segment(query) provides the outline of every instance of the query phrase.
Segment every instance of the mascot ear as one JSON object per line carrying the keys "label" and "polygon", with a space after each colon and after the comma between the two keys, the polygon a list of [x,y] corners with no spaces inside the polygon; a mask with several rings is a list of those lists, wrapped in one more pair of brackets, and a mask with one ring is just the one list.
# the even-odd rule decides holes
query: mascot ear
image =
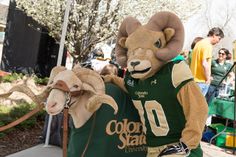
{"label": "mascot ear", "polygon": [[175,33],[175,30],[172,28],[166,28],[165,30],[164,28],[164,33],[166,40],[167,43],[174,35]]}
{"label": "mascot ear", "polygon": [[127,38],[125,37],[121,37],[119,40],[119,45],[124,48],[125,48],[125,43]]}

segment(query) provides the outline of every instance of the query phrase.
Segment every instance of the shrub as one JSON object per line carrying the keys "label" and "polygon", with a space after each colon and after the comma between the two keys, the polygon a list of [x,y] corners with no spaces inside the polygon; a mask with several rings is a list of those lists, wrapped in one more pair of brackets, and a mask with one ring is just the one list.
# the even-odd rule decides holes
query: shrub
{"label": "shrub", "polygon": [[40,78],[36,76],[34,78],[35,84],[46,85],[47,85],[47,83],[49,79],[48,77],[42,78]]}
{"label": "shrub", "polygon": [[[1,105],[0,106],[0,120],[1,118],[0,126],[6,125],[14,121],[31,111],[37,105],[33,104],[23,103],[22,104],[18,104],[18,105],[13,107],[9,107]],[[16,128],[20,129],[29,128],[33,127],[37,122],[38,121],[44,120],[45,114],[47,113],[43,110],[21,123],[14,127],[14,128],[6,130],[5,132],[8,132],[15,129]],[[4,136],[4,131],[0,136]]]}
{"label": "shrub", "polygon": [[21,74],[15,73],[11,73],[13,74],[7,75],[2,77],[2,82],[10,82],[10,83],[19,79],[22,79],[23,78],[23,74],[19,73]]}

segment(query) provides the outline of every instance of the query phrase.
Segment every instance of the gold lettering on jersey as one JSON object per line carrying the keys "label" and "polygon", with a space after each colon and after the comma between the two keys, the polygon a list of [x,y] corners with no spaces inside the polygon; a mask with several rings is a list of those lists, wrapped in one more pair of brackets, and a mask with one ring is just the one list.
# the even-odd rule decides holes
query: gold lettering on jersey
{"label": "gold lettering on jersey", "polygon": [[144,144],[145,140],[145,136],[144,134],[138,135],[134,135],[132,136],[128,133],[123,133],[119,135],[119,137],[122,143],[123,144],[119,145],[118,146],[119,149],[123,149],[127,147],[128,146],[138,146]]}
{"label": "gold lettering on jersey", "polygon": [[125,150],[126,153],[129,153],[141,151],[147,151],[147,147],[143,145],[142,146],[134,147],[130,146],[132,147],[126,147]]}
{"label": "gold lettering on jersey", "polygon": [[120,149],[125,149],[128,147],[136,146],[140,146],[144,144],[146,144],[146,138],[143,132],[142,131],[142,126],[141,122],[132,122],[134,121],[129,122],[128,119],[123,119],[122,121],[112,120],[109,122],[108,123],[106,127],[106,133],[109,135],[115,135],[115,134],[119,135],[119,138],[121,142],[121,144],[117,146]]}
{"label": "gold lettering on jersey", "polygon": [[144,97],[149,94],[148,93],[147,91],[136,91],[135,94],[136,96],[137,94],[138,98],[146,98]]}

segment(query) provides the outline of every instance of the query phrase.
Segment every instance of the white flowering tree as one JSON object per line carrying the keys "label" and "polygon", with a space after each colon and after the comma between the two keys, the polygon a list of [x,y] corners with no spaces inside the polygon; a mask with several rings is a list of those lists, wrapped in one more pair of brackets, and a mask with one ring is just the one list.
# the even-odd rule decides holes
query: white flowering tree
{"label": "white flowering tree", "polygon": [[[117,11],[119,7],[119,3],[114,0],[74,0],[71,6],[68,28],[67,27],[66,41],[65,45],[68,51],[70,52],[76,62],[77,61],[84,60],[95,44],[105,40],[109,38],[114,35],[114,28],[118,28],[117,21]],[[66,5],[66,1],[62,0],[16,0],[17,6],[19,8],[26,12],[28,16],[32,16],[34,20],[35,20],[45,27],[49,31],[49,35],[53,36],[59,42],[61,33],[64,14],[65,9]]]}
{"label": "white flowering tree", "polygon": [[199,11],[204,1],[202,0],[153,0],[125,0],[125,1],[121,3],[122,16],[123,15],[131,15],[135,17],[141,21],[142,22],[147,22],[147,21],[152,15],[158,11],[169,11],[173,12],[179,16],[184,23],[188,18],[192,16],[197,12]]}
{"label": "white flowering tree", "polygon": [[[116,32],[122,19],[127,15],[132,15],[142,22],[146,22],[155,12],[163,10],[169,10],[179,15],[181,19],[185,20],[196,12],[201,5],[200,1],[188,0],[115,0],[73,0],[70,12],[65,45],[68,51],[69,51],[76,62],[85,60],[95,45],[112,37],[115,38]],[[17,7],[24,11],[27,15],[31,17],[47,29],[50,35],[59,41],[61,33],[66,1],[67,0],[16,0]]]}

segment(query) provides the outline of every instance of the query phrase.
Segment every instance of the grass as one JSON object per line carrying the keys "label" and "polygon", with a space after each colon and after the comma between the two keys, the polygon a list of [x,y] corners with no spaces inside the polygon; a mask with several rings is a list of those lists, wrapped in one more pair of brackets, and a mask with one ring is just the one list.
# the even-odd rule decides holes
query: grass
{"label": "grass", "polygon": [[[3,126],[8,124],[16,120],[29,112],[34,108],[36,107],[36,105],[32,103],[32,104],[25,103],[21,103],[16,106],[12,107],[1,105],[0,106],[0,126]],[[21,123],[10,129],[4,131],[0,133],[0,138],[4,136],[7,133],[15,129],[31,128],[32,127],[37,124],[37,121],[45,120],[44,119],[46,112],[43,110],[39,112],[35,114],[35,115]]]}

